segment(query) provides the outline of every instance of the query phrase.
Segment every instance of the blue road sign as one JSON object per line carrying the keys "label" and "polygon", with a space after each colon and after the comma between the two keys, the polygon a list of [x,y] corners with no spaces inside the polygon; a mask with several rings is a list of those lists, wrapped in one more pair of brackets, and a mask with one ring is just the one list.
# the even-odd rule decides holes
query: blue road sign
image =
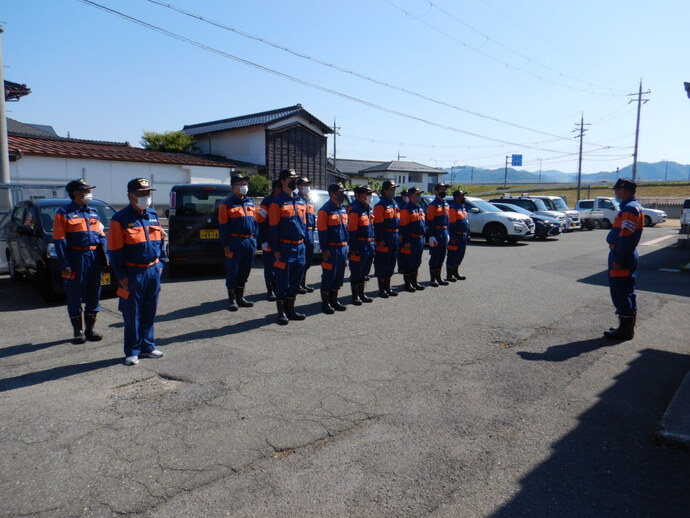
{"label": "blue road sign", "polygon": [[512,157],[511,166],[522,166],[522,155],[513,154]]}

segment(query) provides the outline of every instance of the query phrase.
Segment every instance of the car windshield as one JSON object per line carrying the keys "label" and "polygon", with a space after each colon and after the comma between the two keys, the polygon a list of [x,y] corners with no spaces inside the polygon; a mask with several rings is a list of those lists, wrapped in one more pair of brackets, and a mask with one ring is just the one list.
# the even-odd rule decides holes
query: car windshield
{"label": "car windshield", "polygon": [[567,205],[563,199],[559,197],[560,198],[556,198],[550,199],[550,200],[555,208],[555,210],[564,211],[569,209]]}
{"label": "car windshield", "polygon": [[503,212],[499,208],[492,204],[484,200],[466,200],[466,203],[472,207],[476,207],[485,212]]}
{"label": "car windshield", "polygon": [[530,216],[532,215],[532,212],[522,207],[510,204],[499,204],[498,207],[504,210],[509,211],[515,212],[523,214]]}
{"label": "car windshield", "polygon": [[544,211],[549,210],[543,199],[534,198],[536,199],[532,199],[538,211]]}
{"label": "car windshield", "polygon": [[[57,212],[64,204],[49,206],[41,206],[39,210],[44,232],[47,234],[52,234],[53,228],[53,222]],[[88,205],[98,213],[99,218],[107,231],[111,219],[115,212],[113,208],[108,205],[104,205],[92,203]]]}
{"label": "car windshield", "polygon": [[310,191],[309,196],[310,199],[314,204],[315,211],[318,212],[323,206],[331,198],[327,192],[318,192]]}
{"label": "car windshield", "polygon": [[209,216],[216,215],[218,211],[218,206],[229,196],[230,192],[224,190],[222,191],[210,188],[206,188],[198,191],[180,191],[176,192],[177,204],[176,216]]}

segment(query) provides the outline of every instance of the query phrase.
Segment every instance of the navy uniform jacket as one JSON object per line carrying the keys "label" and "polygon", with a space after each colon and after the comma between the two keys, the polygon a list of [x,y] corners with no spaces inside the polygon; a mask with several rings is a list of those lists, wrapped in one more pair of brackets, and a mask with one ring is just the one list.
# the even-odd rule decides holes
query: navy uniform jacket
{"label": "navy uniform jacket", "polygon": [[108,247],[111,266],[117,277],[121,278],[128,277],[124,267],[129,266],[136,266],[143,267],[152,265],[165,258],[165,235],[156,212],[149,208],[142,214],[130,205],[116,213],[111,220],[108,235]]}
{"label": "navy uniform jacket", "polygon": [[410,243],[411,238],[422,238],[426,235],[425,214],[421,205],[410,202],[402,208],[400,212],[400,231],[402,235],[402,243],[405,244]]}
{"label": "navy uniform jacket", "polygon": [[469,228],[466,207],[464,203],[459,204],[459,203],[454,202],[450,204],[449,215],[449,230],[451,239],[453,238],[465,236],[469,235]]}
{"label": "navy uniform jacket", "polygon": [[400,222],[399,217],[400,210],[396,201],[382,197],[378,203],[374,206],[374,224],[375,238],[377,242],[384,241],[388,243],[397,242]]}
{"label": "navy uniform jacket", "polygon": [[317,217],[317,226],[319,234],[319,240],[322,251],[330,250],[333,247],[341,247],[346,245],[349,238],[348,229],[348,215],[344,206],[335,204],[332,200],[329,200],[319,209]]}
{"label": "navy uniform jacket", "polygon": [[449,205],[445,200],[437,197],[429,204],[427,210],[427,228],[429,237],[434,237],[440,241],[441,236],[447,232],[449,224]]}
{"label": "navy uniform jacket", "polygon": [[349,246],[351,252],[359,255],[358,252],[363,249],[363,244],[369,242],[373,243],[374,239],[374,235],[373,216],[371,207],[363,203],[358,199],[348,208],[348,218]]}
{"label": "navy uniform jacket", "polygon": [[606,238],[608,244],[611,250],[609,263],[617,263],[621,266],[620,270],[610,270],[610,275],[617,277],[626,277],[631,275],[631,269],[635,269],[637,256],[636,248],[639,243],[644,225],[644,215],[642,211],[642,207],[635,196],[626,202],[621,203],[619,212],[615,218],[613,225]]}
{"label": "navy uniform jacket", "polygon": [[53,238],[61,270],[73,270],[70,257],[70,250],[79,250],[94,249],[100,245],[106,252],[107,242],[103,224],[100,220],[97,211],[87,206],[81,207],[72,201],[70,204],[58,210],[55,217],[53,229]]}
{"label": "navy uniform jacket", "polygon": [[231,193],[219,206],[219,228],[220,240],[223,247],[229,247],[234,238],[238,238],[243,239],[249,237],[255,237],[258,231],[258,227],[255,217],[255,207],[252,199],[245,196],[242,200]]}
{"label": "navy uniform jacket", "polygon": [[289,196],[284,191],[272,200],[269,210],[269,245],[274,252],[280,251],[280,243],[285,242],[293,244],[303,242],[306,234],[306,218],[307,208],[303,199],[296,195]]}

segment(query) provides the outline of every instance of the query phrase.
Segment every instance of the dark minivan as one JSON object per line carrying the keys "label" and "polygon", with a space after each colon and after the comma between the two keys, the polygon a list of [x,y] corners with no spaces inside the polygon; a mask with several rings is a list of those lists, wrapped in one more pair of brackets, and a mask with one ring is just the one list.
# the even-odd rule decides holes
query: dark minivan
{"label": "dark minivan", "polygon": [[[67,198],[62,199],[40,199],[20,201],[15,206],[9,216],[6,227],[7,247],[6,253],[10,277],[13,280],[19,280],[24,277],[37,281],[43,298],[47,301],[51,301],[64,292],[63,280],[52,236],[54,219],[58,210],[72,202]],[[91,200],[88,206],[96,210],[107,232],[110,221],[116,210],[101,200]],[[107,267],[102,276],[102,287],[115,288],[116,280]]]}
{"label": "dark minivan", "polygon": [[168,259],[169,274],[173,277],[179,276],[189,267],[203,265],[223,265],[225,259],[219,237],[218,207],[231,193],[231,186],[227,184],[180,184],[172,187],[170,194],[170,207],[168,215]]}

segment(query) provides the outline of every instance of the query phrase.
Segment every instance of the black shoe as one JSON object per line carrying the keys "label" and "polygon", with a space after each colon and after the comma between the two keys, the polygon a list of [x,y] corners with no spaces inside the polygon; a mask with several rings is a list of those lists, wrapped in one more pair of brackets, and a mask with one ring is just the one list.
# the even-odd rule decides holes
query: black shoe
{"label": "black shoe", "polygon": [[244,292],[245,288],[243,287],[239,287],[235,290],[236,292],[236,300],[239,307],[245,307],[243,308],[253,307],[254,303],[245,299],[244,296]]}
{"label": "black shoe", "polygon": [[430,281],[429,286],[434,287],[439,287],[439,283],[437,281],[435,273],[435,270],[431,269],[430,270]]}
{"label": "black shoe", "polygon": [[453,282],[457,282],[457,280],[453,274],[453,267],[447,267],[446,270],[446,281]]}
{"label": "black shoe", "polygon": [[274,291],[275,286],[275,282],[268,282],[270,283],[266,283],[267,295],[267,300],[270,301],[276,301],[276,297]]}
{"label": "black shoe", "polygon": [[300,285],[297,290],[297,293],[300,294],[306,294],[307,292],[306,288],[305,288]]}
{"label": "black shoe", "polygon": [[295,301],[296,301],[295,297],[287,297],[285,306],[286,314],[289,320],[303,320],[306,318],[306,314],[297,313],[295,309]]}
{"label": "black shoe", "polygon": [[617,340],[631,340],[634,336],[634,332],[635,316],[619,316],[619,328],[603,332],[604,337]]}
{"label": "black shoe", "polygon": [[387,277],[386,279],[385,277],[385,289],[388,295],[392,297],[398,296],[398,293],[392,290],[391,285],[391,277]]}
{"label": "black shoe", "polygon": [[321,293],[321,298],[322,304],[321,308],[323,313],[328,314],[332,314],[336,311],[330,304],[330,292],[322,290]]}
{"label": "black shoe", "polygon": [[403,274],[403,277],[405,289],[406,292],[414,293],[417,290],[413,287],[412,282],[412,275],[410,274]]}
{"label": "black shoe", "polygon": [[365,294],[365,290],[366,282],[360,282],[358,286],[358,291],[359,297],[363,303],[370,303],[374,300]]}
{"label": "black shoe", "polygon": [[355,283],[351,283],[352,303],[352,304],[357,306],[362,305],[362,301],[360,300],[359,295],[358,285]]}
{"label": "black shoe", "polygon": [[285,312],[286,308],[285,307],[285,301],[281,300],[276,300],[277,314],[277,323],[280,325],[286,325],[290,322]]}
{"label": "black shoe", "polygon": [[73,337],[72,344],[81,344],[85,343],[86,339],[85,335],[83,333],[82,315],[81,314],[77,316],[69,317],[73,328]]}
{"label": "black shoe", "polygon": [[441,272],[442,270],[443,269],[439,268],[435,270],[435,277],[438,284],[442,286],[446,286],[450,283],[442,279]]}
{"label": "black shoe", "polygon": [[86,340],[91,341],[98,341],[102,340],[103,336],[95,331],[95,325],[97,317],[97,313],[84,313],[85,329],[85,336]]}
{"label": "black shoe", "polygon": [[339,302],[338,299],[338,291],[340,290],[330,290],[330,305],[337,311],[346,311],[347,307]]}
{"label": "black shoe", "polygon": [[236,293],[234,289],[228,289],[228,299],[229,301],[228,306],[228,310],[233,312],[238,310],[238,306],[236,298]]}
{"label": "black shoe", "polygon": [[300,287],[301,289],[305,290],[306,293],[312,293],[314,292],[314,288],[310,287],[306,282],[307,270],[305,270]]}
{"label": "black shoe", "polygon": [[418,275],[418,271],[411,274],[411,279],[412,285],[416,291],[422,291],[426,288],[425,287],[419,284],[417,279]]}
{"label": "black shoe", "polygon": [[378,296],[380,297],[378,298],[389,298],[389,295],[387,291],[386,292],[385,278],[377,278],[379,292]]}

